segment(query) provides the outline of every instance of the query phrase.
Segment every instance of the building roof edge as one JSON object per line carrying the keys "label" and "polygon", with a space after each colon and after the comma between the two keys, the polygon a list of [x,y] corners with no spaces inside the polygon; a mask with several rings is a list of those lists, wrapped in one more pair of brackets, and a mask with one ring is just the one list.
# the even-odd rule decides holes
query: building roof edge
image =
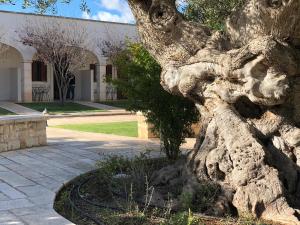
{"label": "building roof edge", "polygon": [[114,24],[125,25],[132,26],[136,26],[136,24],[125,23],[119,22],[104,21],[88,19],[78,18],[62,16],[52,15],[40,14],[36,13],[32,13],[18,12],[14,11],[0,10],[0,13],[17,14],[31,16],[37,16],[48,17],[62,19],[77,20],[85,22],[105,23]]}

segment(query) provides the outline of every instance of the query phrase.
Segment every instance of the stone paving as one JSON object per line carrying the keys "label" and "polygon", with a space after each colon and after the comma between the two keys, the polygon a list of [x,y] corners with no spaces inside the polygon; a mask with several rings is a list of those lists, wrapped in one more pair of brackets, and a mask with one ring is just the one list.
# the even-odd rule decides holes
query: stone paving
{"label": "stone paving", "polygon": [[[127,111],[124,109],[114,107],[97,103],[92,102],[80,101],[75,101],[76,103],[87,106],[92,107],[98,109],[102,109],[106,111],[98,112],[83,112],[65,113],[52,115],[48,115],[49,118],[59,118],[78,117],[82,117],[101,116],[105,116],[103,117],[110,116],[134,115],[134,113]],[[11,102],[0,101],[0,108],[2,108],[14,113],[18,115],[42,115],[42,113],[37,111],[20,105],[15,103]]]}
{"label": "stone paving", "polygon": [[[65,183],[77,176],[93,169],[97,160],[103,159],[108,155],[116,154],[123,155],[130,157],[138,154],[148,148],[157,149],[158,145],[157,141],[142,141],[135,138],[122,137],[113,135],[97,134],[69,131],[61,129],[52,128],[48,128],[48,146],[3,153],[0,156],[0,225],[10,225],[14,224],[21,225],[70,225],[72,223],[62,217],[53,210],[53,203],[56,193],[62,186]],[[186,147],[192,146],[193,140]],[[158,150],[155,154],[160,154]]]}
{"label": "stone paving", "polygon": [[98,103],[94,102],[82,101],[75,101],[76,103],[87,106],[99,109],[101,109],[113,111],[118,110],[123,110],[120,108],[111,106]]}

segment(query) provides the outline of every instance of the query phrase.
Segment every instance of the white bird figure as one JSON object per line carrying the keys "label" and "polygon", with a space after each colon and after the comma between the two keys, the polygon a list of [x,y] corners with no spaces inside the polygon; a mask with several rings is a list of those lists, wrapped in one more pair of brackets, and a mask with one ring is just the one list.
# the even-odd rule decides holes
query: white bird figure
{"label": "white bird figure", "polygon": [[43,112],[42,113],[44,116],[48,114],[48,112],[46,108],[45,108]]}
{"label": "white bird figure", "polygon": [[[47,116],[48,114],[48,112],[46,108],[45,108],[43,112],[42,113],[43,116]],[[46,125],[48,128],[48,121],[46,119]]]}

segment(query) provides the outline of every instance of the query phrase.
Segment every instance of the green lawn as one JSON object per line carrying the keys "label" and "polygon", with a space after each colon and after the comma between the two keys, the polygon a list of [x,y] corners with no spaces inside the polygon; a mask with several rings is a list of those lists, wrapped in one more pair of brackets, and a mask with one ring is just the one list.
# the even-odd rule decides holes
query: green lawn
{"label": "green lawn", "polygon": [[83,113],[87,113],[102,112],[105,110],[102,110],[79,104],[70,102],[64,104],[64,106],[60,105],[60,103],[56,102],[51,102],[49,103],[22,103],[19,105],[38,111],[42,112],[46,108],[49,114],[61,114],[74,113],[78,113],[82,112]]}
{"label": "green lawn", "polygon": [[102,104],[107,105],[120,108],[126,109],[128,106],[128,100],[116,100],[114,101],[102,101],[98,103]]}
{"label": "green lawn", "polygon": [[136,121],[132,121],[134,122],[123,122],[105,123],[101,123],[95,124],[97,123],[91,124],[78,124],[64,125],[54,126],[57,128],[61,128],[71,130],[87,132],[98,133],[111,134],[123,136],[136,137],[138,136],[138,125]]}
{"label": "green lawn", "polygon": [[0,109],[0,116],[9,115],[15,115],[15,114],[5,109],[1,108]]}

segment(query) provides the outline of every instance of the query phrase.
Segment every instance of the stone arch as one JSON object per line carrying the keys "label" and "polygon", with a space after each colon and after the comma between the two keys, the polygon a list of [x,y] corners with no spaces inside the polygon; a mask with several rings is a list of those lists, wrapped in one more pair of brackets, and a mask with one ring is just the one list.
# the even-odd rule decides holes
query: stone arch
{"label": "stone arch", "polygon": [[17,65],[18,66],[24,61],[24,57],[21,51],[19,50],[15,47],[6,44],[1,41],[0,42],[0,56],[1,54],[0,61],[0,66],[3,67],[13,67]]}
{"label": "stone arch", "polygon": [[[85,49],[86,53],[86,57],[82,58],[83,62],[81,66],[74,71],[73,72],[75,76],[76,83],[75,88],[75,96],[74,100],[82,100],[93,101],[97,96],[98,92],[97,83],[97,79],[99,72],[99,67],[100,61],[98,56],[92,50]],[[46,101],[59,100],[59,92],[56,83],[53,69],[51,65],[47,63],[46,67],[47,75],[46,74],[47,80],[38,80],[40,81],[33,80],[32,84],[33,92],[35,94],[35,89],[40,90],[43,88],[46,90],[49,90],[49,94],[45,95],[48,97],[46,99],[38,97],[37,99],[33,96],[33,101]],[[40,61],[36,55],[36,52],[32,55],[33,69],[32,73],[34,73],[34,65],[36,61]],[[68,97],[70,100],[70,96],[68,93]]]}
{"label": "stone arch", "polygon": [[87,49],[85,49],[86,55],[86,64],[90,65],[92,64],[99,65],[100,63],[99,57],[91,50]]}
{"label": "stone arch", "polygon": [[99,90],[98,86],[100,77],[99,76],[99,69],[100,61],[98,56],[92,51],[88,49],[84,49],[86,53],[85,56],[84,62],[78,70],[74,72],[75,78],[75,100],[80,100],[93,101],[98,98],[97,97]]}
{"label": "stone arch", "polygon": [[0,44],[0,97],[0,101],[21,101],[21,72],[22,64],[24,61],[24,57],[21,51],[15,47],[6,44],[2,42]]}

